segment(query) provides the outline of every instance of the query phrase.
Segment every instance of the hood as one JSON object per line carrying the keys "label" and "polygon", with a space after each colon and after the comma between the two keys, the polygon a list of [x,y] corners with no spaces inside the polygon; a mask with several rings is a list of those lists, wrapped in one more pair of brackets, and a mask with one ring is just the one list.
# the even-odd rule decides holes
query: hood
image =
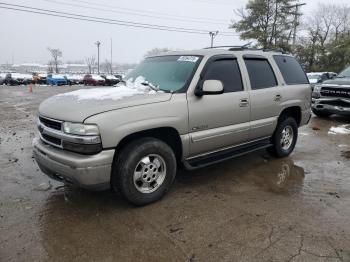
{"label": "hood", "polygon": [[84,89],[64,94],[57,95],[50,98],[41,103],[39,107],[39,114],[42,116],[59,120],[75,122],[82,122],[87,118],[93,115],[113,110],[129,107],[145,105],[146,104],[164,102],[170,100],[172,95],[170,93],[156,92],[141,92],[135,91],[131,92],[122,88],[115,87],[113,88],[106,88]]}
{"label": "hood", "polygon": [[350,77],[346,77],[348,78],[337,78],[329,80],[324,81],[322,84],[333,85],[350,85]]}

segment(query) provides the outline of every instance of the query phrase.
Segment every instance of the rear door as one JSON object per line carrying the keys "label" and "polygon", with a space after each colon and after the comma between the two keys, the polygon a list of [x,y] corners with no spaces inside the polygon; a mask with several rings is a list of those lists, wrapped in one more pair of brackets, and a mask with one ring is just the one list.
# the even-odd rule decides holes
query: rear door
{"label": "rear door", "polygon": [[250,86],[250,97],[251,109],[250,124],[251,128],[249,136],[251,140],[256,140],[268,137],[272,135],[276,127],[278,116],[281,111],[281,106],[283,99],[282,88],[282,84],[278,82],[275,74],[269,60],[265,56],[251,55],[245,55],[243,57],[249,78]]}
{"label": "rear door", "polygon": [[217,95],[206,95],[198,97],[193,94],[188,94],[189,121],[190,135],[190,155],[193,156],[204,153],[221,149],[247,141],[249,134],[249,117],[250,113],[249,98],[249,94],[245,89],[243,84],[241,72],[236,58],[232,55],[222,55],[212,57],[207,63],[202,72],[199,86],[206,80],[218,80],[222,82],[224,87],[224,93]]}

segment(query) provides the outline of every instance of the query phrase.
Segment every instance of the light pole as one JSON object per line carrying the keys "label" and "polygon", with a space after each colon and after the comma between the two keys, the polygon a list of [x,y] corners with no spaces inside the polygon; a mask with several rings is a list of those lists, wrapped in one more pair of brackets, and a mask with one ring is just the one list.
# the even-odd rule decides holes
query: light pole
{"label": "light pole", "polygon": [[216,32],[212,31],[210,32],[209,33],[209,34],[211,38],[211,47],[213,47],[214,39],[217,35],[218,35],[219,31],[214,31]]}
{"label": "light pole", "polygon": [[113,75],[113,63],[112,59],[113,51],[113,46],[112,37],[111,40],[111,55],[110,53],[111,57],[110,58],[111,62],[110,60],[111,64],[111,75]]}
{"label": "light pole", "polygon": [[98,74],[100,74],[100,71],[99,67],[100,63],[100,46],[101,42],[97,41],[95,44],[97,45],[98,53],[98,60],[97,64],[98,68]]}

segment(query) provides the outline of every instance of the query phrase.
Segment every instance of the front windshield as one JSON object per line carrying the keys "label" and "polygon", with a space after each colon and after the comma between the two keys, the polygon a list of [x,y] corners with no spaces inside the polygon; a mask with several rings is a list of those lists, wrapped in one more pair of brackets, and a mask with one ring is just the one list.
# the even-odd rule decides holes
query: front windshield
{"label": "front windshield", "polygon": [[133,81],[138,78],[143,78],[146,82],[160,90],[171,92],[175,92],[183,88],[186,84],[190,78],[197,66],[200,61],[200,56],[161,56],[159,57],[153,57],[147,58],[125,77],[125,81]]}
{"label": "front windshield", "polygon": [[346,77],[350,77],[350,66],[348,67],[339,74],[338,77],[344,77],[342,78]]}

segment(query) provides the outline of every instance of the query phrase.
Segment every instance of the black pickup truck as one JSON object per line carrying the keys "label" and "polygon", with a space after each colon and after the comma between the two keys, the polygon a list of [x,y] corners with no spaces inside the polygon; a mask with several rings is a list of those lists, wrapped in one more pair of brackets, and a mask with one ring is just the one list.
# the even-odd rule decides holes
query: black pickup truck
{"label": "black pickup truck", "polygon": [[321,84],[315,86],[312,95],[312,110],[315,115],[322,117],[327,117],[333,114],[346,115],[350,116],[350,66],[349,66],[344,70],[334,79],[325,81]]}

